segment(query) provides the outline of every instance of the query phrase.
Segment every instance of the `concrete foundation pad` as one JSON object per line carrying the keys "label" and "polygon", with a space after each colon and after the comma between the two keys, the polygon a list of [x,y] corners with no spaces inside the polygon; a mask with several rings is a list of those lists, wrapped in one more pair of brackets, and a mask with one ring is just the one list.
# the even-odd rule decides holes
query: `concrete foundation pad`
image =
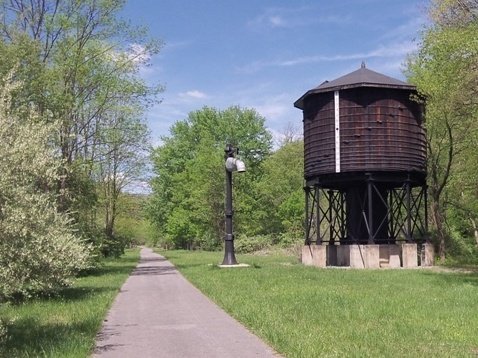
{"label": "concrete foundation pad", "polygon": [[326,261],[327,266],[337,266],[337,249],[339,246],[332,244],[330,244],[326,246],[327,248],[327,263]]}
{"label": "concrete foundation pad", "polygon": [[250,265],[243,263],[238,263],[240,264],[228,265],[224,265],[222,264],[218,265],[218,267],[223,268],[239,268],[250,267]]}
{"label": "concrete foundation pad", "polygon": [[379,247],[381,245],[372,245],[368,244],[370,245],[363,245],[362,247],[362,251],[364,266],[366,268],[370,268],[374,269],[376,268],[380,268],[380,264]]}
{"label": "concrete foundation pad", "polygon": [[352,268],[380,268],[379,253],[379,245],[349,245],[349,258],[350,264],[348,265]]}
{"label": "concrete foundation pad", "polygon": [[417,244],[411,243],[406,243],[402,245],[402,266],[405,268],[409,268],[418,267]]}
{"label": "concrete foundation pad", "polygon": [[421,266],[434,266],[435,259],[435,255],[434,248],[433,244],[427,243],[422,245],[421,258]]}
{"label": "concrete foundation pad", "polygon": [[302,255],[301,260],[302,264],[307,266],[326,267],[327,257],[327,245],[305,245],[302,250]]}
{"label": "concrete foundation pad", "polygon": [[394,244],[382,244],[384,245],[379,245],[380,267],[393,268],[401,268],[401,246]]}
{"label": "concrete foundation pad", "polygon": [[339,266],[350,266],[350,245],[338,245],[336,248],[337,258],[336,265]]}
{"label": "concrete foundation pad", "polygon": [[365,268],[365,264],[363,254],[363,245],[349,245],[350,259],[350,265],[348,265],[352,268]]}
{"label": "concrete foundation pad", "polygon": [[[361,245],[357,244],[347,245],[307,245],[303,247],[302,252],[301,261],[304,265],[320,267],[332,266],[356,268],[368,268],[372,269],[381,268],[415,268],[419,266],[434,266],[434,249],[432,244],[423,244],[420,252],[417,251],[418,245],[415,243],[405,243],[403,244],[369,244]],[[419,260],[419,253],[422,254]]]}

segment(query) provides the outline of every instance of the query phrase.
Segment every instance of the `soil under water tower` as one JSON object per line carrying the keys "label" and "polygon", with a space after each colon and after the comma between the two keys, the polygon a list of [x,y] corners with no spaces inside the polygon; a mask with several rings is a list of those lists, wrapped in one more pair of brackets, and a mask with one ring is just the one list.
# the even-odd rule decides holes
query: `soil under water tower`
{"label": "soil under water tower", "polygon": [[317,87],[308,91],[293,104],[303,111],[304,145],[304,164],[306,223],[306,238],[301,260],[305,264],[319,266],[347,266],[359,268],[433,266],[433,247],[428,241],[426,178],[426,138],[423,126],[423,106],[416,100],[417,92],[414,86],[370,70],[363,63],[361,68],[335,80],[323,83]]}

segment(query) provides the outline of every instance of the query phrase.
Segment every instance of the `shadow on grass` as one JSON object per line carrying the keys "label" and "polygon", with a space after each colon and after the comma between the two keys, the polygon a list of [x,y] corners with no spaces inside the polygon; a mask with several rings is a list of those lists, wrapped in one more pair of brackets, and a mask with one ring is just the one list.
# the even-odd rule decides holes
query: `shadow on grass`
{"label": "shadow on grass", "polygon": [[61,356],[61,352],[69,352],[70,346],[84,346],[85,352],[90,349],[92,342],[89,342],[82,337],[94,337],[96,331],[100,322],[96,319],[88,319],[78,322],[68,322],[46,323],[30,318],[22,318],[16,320],[9,328],[9,334],[10,338],[5,345],[2,357],[44,357],[51,356],[53,351],[55,356]]}
{"label": "shadow on grass", "polygon": [[117,291],[117,287],[83,287],[69,287],[62,290],[55,296],[52,297],[51,300],[56,300],[61,301],[65,300],[70,301],[79,301],[83,300],[88,299],[92,296],[111,291]]}
{"label": "shadow on grass", "polygon": [[478,286],[478,268],[469,269],[455,268],[450,268],[449,271],[443,271],[439,272],[433,271],[424,271],[423,274],[429,277],[433,277],[438,284],[446,286],[457,285],[469,285]]}
{"label": "shadow on grass", "polygon": [[[102,287],[91,287],[77,286],[75,287],[66,287],[54,292],[32,293],[33,297],[26,297],[22,295],[18,295],[10,298],[8,303],[13,306],[18,306],[32,302],[53,302],[74,301],[80,301],[89,299],[92,296],[111,291],[115,291],[119,290],[115,287],[104,286]],[[3,358],[1,354],[0,358]]]}
{"label": "shadow on grass", "polygon": [[79,277],[97,276],[101,276],[107,274],[120,274],[124,273],[126,274],[130,273],[132,269],[135,265],[139,263],[138,258],[124,257],[116,259],[110,261],[114,264],[108,265],[104,263],[97,267],[91,269],[85,270],[80,273]]}
{"label": "shadow on grass", "polygon": [[219,264],[221,263],[188,263],[186,264],[174,264],[175,267],[179,270],[184,269],[188,269],[198,267],[202,267],[206,269],[214,269],[219,268]]}
{"label": "shadow on grass", "polygon": [[[102,317],[92,317],[75,315],[76,321],[60,315],[56,319],[54,310],[50,319],[43,321],[29,314],[18,316],[14,314],[15,319],[8,327],[8,334],[10,338],[0,349],[0,357],[40,357],[69,355],[71,351],[84,350],[86,357],[94,342],[94,338],[101,324]],[[105,293],[118,291],[118,287],[110,283],[109,278],[114,276],[130,274],[139,261],[139,257],[124,257],[117,259],[107,259],[104,264],[89,272],[76,282],[75,286],[63,288],[54,294],[37,295],[33,300],[21,298],[10,303],[14,305],[21,304],[29,305],[29,301],[45,301],[64,303],[86,301],[96,296],[100,296]],[[93,276],[91,279],[84,276]]]}

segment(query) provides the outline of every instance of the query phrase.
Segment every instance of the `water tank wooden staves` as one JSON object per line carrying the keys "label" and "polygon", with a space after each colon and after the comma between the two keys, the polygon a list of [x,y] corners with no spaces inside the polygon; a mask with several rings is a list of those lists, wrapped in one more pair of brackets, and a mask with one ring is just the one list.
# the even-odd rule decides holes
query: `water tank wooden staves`
{"label": "water tank wooden staves", "polygon": [[323,83],[317,87],[308,91],[293,104],[303,111],[304,145],[304,172],[306,199],[306,243],[353,244],[394,244],[398,241],[414,242],[426,239],[427,228],[426,215],[426,140],[423,125],[423,105],[418,101],[416,88],[409,84],[370,70],[363,63],[361,68],[335,80]]}

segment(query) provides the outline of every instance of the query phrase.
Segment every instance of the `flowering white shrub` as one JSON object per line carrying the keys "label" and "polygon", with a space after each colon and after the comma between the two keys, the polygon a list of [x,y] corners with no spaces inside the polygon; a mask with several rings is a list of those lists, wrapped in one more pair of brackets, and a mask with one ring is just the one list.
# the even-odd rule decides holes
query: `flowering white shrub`
{"label": "flowering white shrub", "polygon": [[68,284],[73,276],[88,264],[89,248],[72,230],[68,216],[58,212],[53,188],[60,178],[62,163],[52,148],[52,138],[57,126],[50,120],[48,124],[41,120],[34,110],[29,110],[27,119],[19,115],[20,111],[11,110],[11,94],[19,84],[15,84],[9,76],[0,86],[0,300],[15,294],[27,295],[32,292],[49,291]]}

